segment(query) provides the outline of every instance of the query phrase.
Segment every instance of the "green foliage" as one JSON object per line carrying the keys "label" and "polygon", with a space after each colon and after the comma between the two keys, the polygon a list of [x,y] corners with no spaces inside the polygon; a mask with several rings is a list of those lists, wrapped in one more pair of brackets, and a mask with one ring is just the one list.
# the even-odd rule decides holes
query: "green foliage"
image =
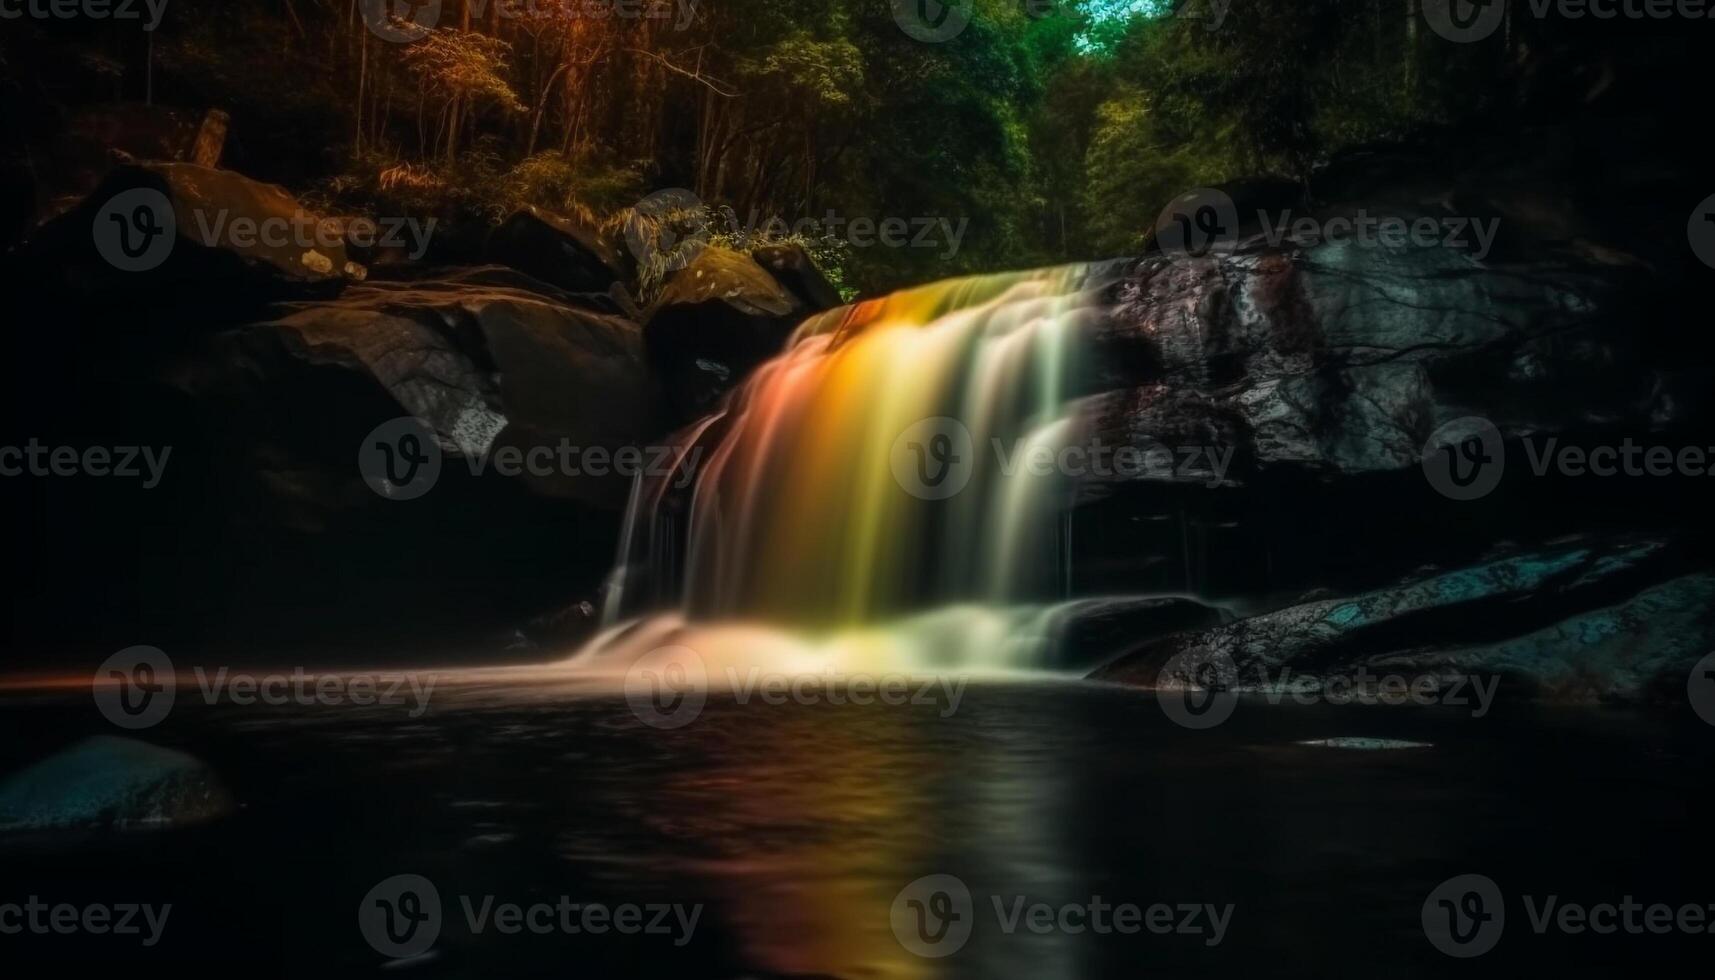
{"label": "green foliage", "polygon": [[514,112],[522,112],[525,107],[506,80],[509,43],[477,33],[443,29],[434,31],[405,50],[404,59],[413,78],[424,88],[448,98],[461,98],[490,103]]}
{"label": "green foliage", "polygon": [[585,160],[569,159],[557,153],[545,152],[525,158],[500,178],[500,194],[512,208],[532,205],[554,211],[584,215],[609,215],[637,200],[645,190],[641,176],[634,167],[604,165]]}
{"label": "green foliage", "polygon": [[1504,47],[1437,45],[1409,6],[1393,0],[1234,0],[1217,27],[1209,0],[1188,0],[1171,6],[1197,16],[1173,16],[1166,5],[1103,4],[1143,11],[1134,17],[1102,19],[1087,57],[1104,65],[1109,97],[1092,106],[1087,92],[1073,86],[1051,91],[1048,117],[1088,119],[1081,204],[1085,243],[1099,253],[1134,249],[1169,199],[1189,189],[1253,174],[1305,180],[1317,164],[1346,147],[1393,138],[1488,109],[1483,93],[1503,91]]}
{"label": "green foliage", "polygon": [[854,298],[857,292],[849,283],[846,269],[852,249],[839,238],[772,221],[752,229],[729,208],[715,208],[699,203],[687,207],[639,209],[634,207],[621,210],[604,223],[603,233],[617,241],[635,243],[638,256],[637,295],[644,304],[653,300],[666,280],[694,254],[691,248],[720,248],[747,254],[762,246],[791,245],[801,247],[845,300]]}
{"label": "green foliage", "polygon": [[696,6],[693,19],[574,16],[555,6],[443,3],[439,28],[409,45],[379,41],[349,3],[248,0],[174,0],[188,8],[162,26],[144,65],[91,49],[56,58],[46,49],[31,70],[67,75],[55,87],[136,96],[145,81],[159,102],[215,105],[232,113],[231,166],[303,190],[335,211],[425,214],[489,222],[524,204],[598,217],[613,216],[660,187],[687,187],[714,208],[800,226],[802,219],[944,219],[967,226],[959,248],[851,247],[816,233],[801,242],[845,289],[872,293],[943,276],[1122,254],[1136,249],[1165,201],[1189,188],[1255,173],[1300,179],[1338,149],[1489,111],[1529,32],[1521,22],[1484,44],[1440,45],[1399,0],[1234,0],[1217,26],[1208,0],[975,0],[973,18],[956,38],[923,44],[899,29],[890,0],[729,0]]}

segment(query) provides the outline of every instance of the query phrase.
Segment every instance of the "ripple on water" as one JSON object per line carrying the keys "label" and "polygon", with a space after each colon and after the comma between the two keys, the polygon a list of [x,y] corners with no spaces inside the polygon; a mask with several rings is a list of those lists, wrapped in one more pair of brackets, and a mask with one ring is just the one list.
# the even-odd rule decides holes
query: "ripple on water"
{"label": "ripple on water", "polygon": [[1294,743],[1301,746],[1362,751],[1372,751],[1432,748],[1434,743],[1395,739],[1354,736],[1341,736],[1326,738],[1302,740]]}

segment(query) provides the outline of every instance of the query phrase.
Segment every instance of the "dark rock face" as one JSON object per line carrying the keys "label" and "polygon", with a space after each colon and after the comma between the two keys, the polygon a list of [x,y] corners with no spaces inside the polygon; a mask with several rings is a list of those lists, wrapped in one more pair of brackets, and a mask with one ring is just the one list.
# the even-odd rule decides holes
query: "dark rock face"
{"label": "dark rock face", "polygon": [[[367,269],[349,256],[342,224],[309,212],[282,187],[254,181],[236,173],[185,163],[144,163],[117,167],[85,201],[36,230],[6,269],[5,279],[14,288],[90,311],[92,315],[140,320],[166,331],[192,330],[254,315],[276,300],[337,295],[346,283],[366,278]],[[129,246],[141,260],[136,268],[123,268],[115,262]]]}
{"label": "dark rock face", "polygon": [[630,272],[620,251],[603,239],[599,231],[569,217],[553,214],[531,207],[514,213],[490,234],[485,250],[488,261],[501,263],[524,272],[541,281],[574,292],[605,292],[630,277]]}
{"label": "dark rock face", "polygon": [[[96,654],[146,639],[189,663],[309,656],[312,662],[502,656],[522,623],[595,593],[613,558],[629,476],[589,462],[588,450],[650,444],[666,416],[636,323],[613,314],[608,296],[577,297],[498,266],[412,280],[347,284],[335,297],[278,302],[248,323],[231,310],[229,324],[162,333],[113,317],[74,317],[57,329],[20,336],[13,352],[7,444],[146,446],[171,453],[157,486],[134,480],[4,480],[7,511],[37,515],[30,532],[10,553],[21,587],[12,594],[16,642]],[[437,482],[416,500],[386,500],[366,487],[358,457],[376,427],[408,415],[421,419],[443,458]],[[115,569],[98,600],[90,594],[90,567]]]}
{"label": "dark rock face", "polygon": [[766,270],[811,313],[834,308],[845,303],[838,292],[815,265],[808,253],[798,245],[768,245],[752,249],[751,257]]}
{"label": "dark rock face", "polygon": [[[725,392],[738,384],[752,369],[782,351],[790,334],[807,315],[820,310],[792,291],[749,255],[711,246],[669,279],[647,314],[644,330],[651,359],[663,378],[681,420],[689,421],[708,413]],[[794,272],[796,260],[775,256],[789,275],[787,279],[813,295],[817,290],[806,283],[814,267]]]}
{"label": "dark rock face", "polygon": [[1631,700],[1661,696],[1683,700],[1690,668],[1715,646],[1715,574],[1688,547],[1648,539],[1576,540],[1510,555],[1465,568],[1429,574],[1358,595],[1307,602],[1209,629],[1184,631],[1144,643],[1092,675],[1107,680],[1145,685],[1207,683],[1211,672],[1226,690],[1265,691],[1293,681],[1368,675],[1498,677],[1520,695],[1566,701]]}
{"label": "dark rock face", "polygon": [[[1259,616],[1142,645],[1101,676],[1147,684],[1172,656],[1199,651],[1228,656],[1247,677],[1258,668],[1343,671],[1368,663],[1509,673],[1548,695],[1631,698],[1682,673],[1699,642],[1708,653],[1709,479],[1698,471],[1599,478],[1546,462],[1556,452],[1633,444],[1673,452],[1715,448],[1715,344],[1683,324],[1699,318],[1712,277],[1683,248],[1684,203],[1661,191],[1665,173],[1553,163],[1512,149],[1458,161],[1403,147],[1352,154],[1319,173],[1307,196],[1284,186],[1232,187],[1240,213],[1236,240],[1200,259],[1151,251],[1133,265],[1095,326],[1082,417],[1087,439],[1140,451],[1148,466],[1084,479],[1074,517],[1074,590],[1191,593]],[[1430,480],[1438,456],[1486,423],[1496,434],[1492,490],[1453,500]],[[1395,241],[1326,230],[1330,218],[1435,222],[1433,239]],[[1535,599],[1505,581],[1530,564],[1582,568],[1576,586],[1549,577]],[[1418,606],[1426,594],[1475,580],[1474,599]],[[1542,143],[1564,151],[1579,139],[1563,133]],[[1310,235],[1291,227],[1304,216],[1319,222]],[[1675,229],[1651,241],[1646,229]]]}
{"label": "dark rock face", "polygon": [[1152,384],[1109,392],[1090,406],[1099,434],[1130,443],[1133,422],[1177,426],[1189,435],[1227,437],[1245,470],[1286,468],[1345,477],[1417,466],[1426,439],[1439,423],[1479,413],[1509,435],[1571,429],[1593,418],[1646,426],[1672,408],[1659,403],[1657,376],[1642,354],[1644,338],[1615,328],[1626,292],[1622,274],[1595,266],[1563,269],[1489,267],[1456,251],[1431,247],[1393,249],[1345,242],[1267,244],[1259,238],[1216,260],[1145,259],[1119,291],[1099,342],[1109,364],[1145,365]]}
{"label": "dark rock face", "polygon": [[[1093,356],[1082,413],[1086,439],[1147,454],[1144,471],[1093,476],[1082,483],[1075,554],[1085,581],[1143,591],[1183,591],[1206,596],[1289,595],[1314,587],[1362,589],[1393,581],[1417,564],[1476,561],[1498,541],[1540,542],[1597,528],[1659,530],[1708,524],[1698,478],[1589,480],[1533,470],[1544,446],[1663,445],[1674,449],[1715,445],[1715,413],[1706,394],[1715,375],[1715,357],[1708,337],[1682,328],[1710,277],[1674,256],[1633,251],[1634,237],[1593,218],[1574,188],[1526,167],[1407,166],[1389,157],[1342,162],[1321,184],[1333,198],[1294,213],[1265,211],[1232,246],[1202,258],[1145,255],[1113,290],[1112,305],[1092,330]],[[1457,441],[1441,427],[1473,416],[1493,426],[1505,451],[1505,476],[1480,500],[1453,501],[1435,491],[1422,468],[1431,440]],[[1300,217],[1356,219],[1361,213],[1372,219],[1448,220],[1428,242],[1291,231]]]}
{"label": "dark rock face", "polygon": [[[510,264],[435,268],[408,261],[367,270],[348,247],[350,220],[318,220],[282,189],[190,163],[123,165],[85,202],[43,227],[4,271],[9,295],[54,317],[52,327],[14,332],[8,354],[7,412],[0,445],[145,447],[163,465],[153,478],[0,480],[6,511],[36,517],[12,547],[11,641],[94,661],[116,648],[149,641],[188,663],[293,657],[315,663],[517,656],[521,645],[547,657],[564,653],[593,628],[602,583],[612,564],[633,468],[656,465],[650,450],[697,405],[712,404],[744,369],[774,354],[807,307],[749,257],[714,251],[670,283],[646,330],[622,281],[623,262],[583,227],[536,211],[516,214],[487,244]],[[113,196],[143,189],[166,198],[177,239],[164,262],[141,271],[123,271],[104,255],[94,226]],[[442,463],[432,488],[411,500],[380,496],[359,466],[378,426],[413,418]],[[328,234],[328,246],[232,239],[235,220],[288,222]],[[99,598],[89,592],[90,568],[113,569]],[[783,267],[811,290],[810,272],[786,254]]]}
{"label": "dark rock face", "polygon": [[1231,618],[1220,610],[1187,598],[1096,598],[1073,603],[1064,613],[1066,619],[1055,646],[1056,668],[1085,669],[1136,643],[1139,637],[1163,635],[1213,626]]}
{"label": "dark rock face", "polygon": [[[507,285],[484,283],[484,270],[475,270],[453,280],[366,284],[347,289],[337,301],[289,303],[280,318],[247,330],[237,345],[253,352],[268,348],[306,365],[352,368],[382,386],[404,412],[424,421],[446,440],[445,450],[454,458],[478,461],[509,445],[524,451],[540,446],[599,447],[611,453],[623,446],[640,444],[661,425],[657,392],[644,364],[641,330],[628,320]],[[616,506],[622,500],[628,480],[566,473],[525,474],[520,479],[532,492]],[[229,379],[238,373],[225,369],[216,376]]]}
{"label": "dark rock face", "polygon": [[[476,270],[459,279],[353,285],[337,301],[284,304],[275,319],[222,334],[175,364],[170,383],[204,416],[213,416],[206,480],[241,492],[243,504],[215,512],[229,534],[275,556],[267,569],[232,568],[215,550],[177,566],[183,575],[202,575],[204,565],[228,566],[233,592],[287,620],[329,606],[352,611],[351,631],[373,636],[376,610],[392,610],[412,621],[392,628],[413,634],[483,634],[472,642],[496,644],[526,619],[594,591],[611,561],[630,475],[592,462],[594,452],[646,444],[662,423],[658,391],[644,364],[641,330],[631,321],[551,296],[482,281],[506,278]],[[417,499],[389,502],[366,489],[354,463],[370,429],[405,415],[425,423],[443,458],[434,487]],[[327,595],[335,581],[343,599]]]}

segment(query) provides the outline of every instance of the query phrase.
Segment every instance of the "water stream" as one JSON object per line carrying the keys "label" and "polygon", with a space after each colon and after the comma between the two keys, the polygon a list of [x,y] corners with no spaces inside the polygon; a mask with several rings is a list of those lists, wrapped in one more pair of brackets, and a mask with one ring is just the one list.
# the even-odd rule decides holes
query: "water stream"
{"label": "water stream", "polygon": [[605,662],[625,662],[665,644],[686,643],[704,658],[814,672],[828,669],[1017,670],[1048,664],[1064,605],[1072,480],[1046,463],[1079,437],[1073,394],[1090,331],[1123,264],[1112,262],[951,280],[828,311],[802,323],[781,355],[759,368],[719,411],[685,431],[680,456],[690,471],[640,480],[634,488],[606,606],[607,630],[584,653]]}

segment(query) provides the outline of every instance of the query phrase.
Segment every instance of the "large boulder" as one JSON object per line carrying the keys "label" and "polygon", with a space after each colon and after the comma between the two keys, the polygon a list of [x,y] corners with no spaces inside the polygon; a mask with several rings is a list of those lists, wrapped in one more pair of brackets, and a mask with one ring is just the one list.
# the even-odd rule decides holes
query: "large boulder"
{"label": "large boulder", "polygon": [[252,315],[278,299],[336,295],[345,284],[365,278],[368,270],[349,256],[342,224],[312,213],[285,189],[231,172],[188,163],[148,162],[116,167],[84,201],[35,231],[6,272],[13,285],[88,309],[95,315],[112,315],[174,331],[229,323]]}
{"label": "large boulder", "polygon": [[1156,430],[1200,439],[1219,434],[1236,448],[1242,470],[1292,468],[1319,475],[1358,475],[1417,466],[1427,437],[1439,424],[1479,413],[1510,435],[1574,428],[1595,417],[1645,427],[1672,411],[1648,353],[1649,337],[1638,329],[1619,329],[1631,298],[1649,287],[1636,270],[1587,264],[1496,266],[1454,249],[1422,246],[1388,247],[1345,240],[1267,242],[1260,234],[1209,260],[1146,258],[1119,289],[1098,341],[1105,364],[1138,371],[1145,384],[1114,388],[1088,406],[1098,434],[1124,445]]}
{"label": "large boulder", "polygon": [[668,280],[646,314],[645,335],[651,360],[664,378],[674,405],[686,421],[707,413],[727,390],[735,386],[755,367],[782,351],[789,336],[804,317],[818,310],[786,288],[752,256],[715,246],[702,249],[694,259]]}
{"label": "large boulder", "polygon": [[226,140],[229,117],[223,110],[198,111],[136,102],[83,107],[66,118],[62,128],[30,149],[38,185],[38,220],[46,220],[73,207],[94,191],[115,166],[136,161],[194,164],[206,168],[219,167]]}
{"label": "large boulder", "polygon": [[[1640,189],[1617,211],[1604,195],[1627,190],[1590,185],[1560,163],[1530,158],[1460,161],[1399,149],[1337,160],[1296,203],[1281,185],[1231,188],[1240,217],[1235,238],[1201,258],[1155,249],[1134,262],[1091,323],[1079,415],[1085,440],[1136,451],[1147,465],[1089,474],[1080,483],[1073,552],[1083,587],[1223,596],[1290,595],[1322,586],[1351,592],[1387,584],[1427,561],[1449,568],[1479,560],[1500,539],[1539,543],[1604,524],[1647,531],[1708,523],[1698,478],[1581,480],[1531,470],[1530,459],[1551,438],[1564,448],[1635,443],[1681,448],[1715,445],[1715,347],[1704,332],[1683,330],[1712,277],[1682,255],[1685,213],[1676,216],[1681,242],[1650,245],[1636,230],[1667,224],[1666,204]],[[1481,500],[1453,500],[1435,490],[1424,469],[1425,456],[1483,430],[1491,425],[1506,456],[1504,478]],[[1432,222],[1449,235],[1415,241],[1356,235],[1358,221]]]}
{"label": "large boulder", "polygon": [[486,260],[508,265],[544,282],[574,292],[606,292],[630,277],[623,255],[595,229],[574,218],[553,214],[532,206],[515,212],[490,233],[485,250]]}
{"label": "large boulder", "polygon": [[1193,684],[1243,692],[1266,692],[1333,678],[1384,677],[1495,677],[1523,696],[1571,702],[1632,701],[1660,695],[1684,700],[1692,666],[1715,646],[1715,574],[1687,549],[1661,540],[1623,538],[1570,541],[1536,550],[1516,551],[1470,567],[1424,573],[1395,585],[1350,596],[1319,599],[1207,629],[1188,630],[1143,642],[1093,674],[1103,680],[1154,687]]}
{"label": "large boulder", "polygon": [[[480,462],[506,446],[600,448],[609,453],[642,443],[662,426],[657,391],[644,363],[642,333],[636,324],[616,315],[510,285],[497,270],[476,269],[438,280],[369,283],[348,289],[336,300],[285,304],[283,315],[233,336],[229,365],[246,356],[253,371],[264,348],[296,363],[350,366],[383,387],[405,413],[422,420],[443,440],[450,458]],[[630,482],[608,471],[598,475],[525,472],[520,480],[532,492],[618,507]],[[211,379],[217,384],[235,374],[222,370]]]}
{"label": "large boulder", "polygon": [[766,270],[811,313],[818,312],[842,305],[844,301],[839,292],[827,279],[804,248],[795,244],[775,244],[754,247],[750,256]]}
{"label": "large boulder", "polygon": [[[565,293],[498,266],[401,281],[349,282],[337,295],[279,301],[257,315],[218,306],[203,312],[227,321],[192,331],[151,330],[117,317],[70,316],[52,331],[22,331],[9,358],[15,434],[0,444],[146,446],[169,455],[160,480],[0,480],[9,513],[31,515],[8,551],[22,586],[14,592],[16,641],[97,654],[148,639],[181,659],[316,655],[349,663],[401,658],[506,656],[520,625],[594,596],[612,561],[630,477],[613,462],[622,446],[647,447],[667,423],[637,324],[614,314],[611,300]],[[365,463],[379,442],[405,447],[389,424],[408,426],[414,451],[433,452],[441,467],[419,494],[384,494]],[[86,587],[91,566],[121,568],[95,598]],[[590,465],[597,449],[608,451],[606,465]]]}
{"label": "large boulder", "polygon": [[0,785],[0,833],[34,832],[127,831],[175,828],[225,816],[234,809],[234,801],[222,782],[204,763],[184,753],[131,738],[100,736],[87,738],[7,777]]}

